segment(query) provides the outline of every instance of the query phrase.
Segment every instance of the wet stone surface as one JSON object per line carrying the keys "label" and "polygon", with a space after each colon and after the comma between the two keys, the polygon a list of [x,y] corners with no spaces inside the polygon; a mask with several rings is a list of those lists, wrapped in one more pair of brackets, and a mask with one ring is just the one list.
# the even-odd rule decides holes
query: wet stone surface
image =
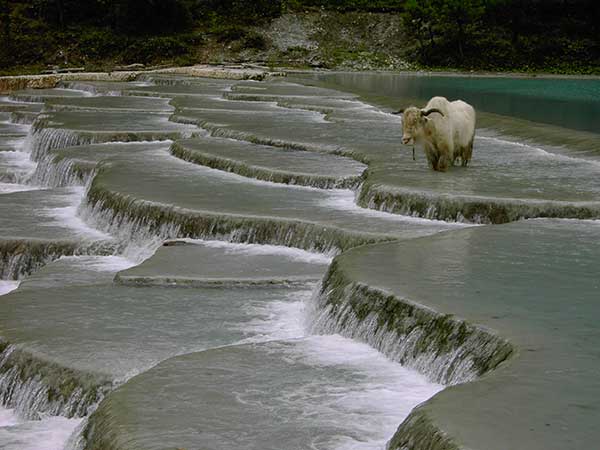
{"label": "wet stone surface", "polygon": [[588,448],[599,438],[594,426],[600,414],[597,398],[600,390],[597,380],[598,366],[595,338],[600,330],[594,318],[599,312],[598,295],[600,284],[596,275],[599,255],[600,224],[592,221],[546,220],[532,220],[494,227],[477,227],[404,243],[368,246],[348,252],[339,258],[337,269],[353,282],[382,289],[399,300],[407,300],[490,328],[517,347],[518,353],[494,372],[478,380],[445,390],[419,411],[464,448],[520,448],[537,449]]}
{"label": "wet stone surface", "polygon": [[[536,449],[595,448],[600,410],[597,347],[599,225],[600,213],[598,137],[587,118],[560,122],[561,111],[538,111],[528,95],[547,106],[563,102],[571,112],[597,107],[573,81],[549,90],[547,82],[527,81],[511,94],[504,89],[516,81],[489,82],[422,77],[417,82],[386,74],[372,75],[373,85],[351,75],[325,75],[319,79],[243,81],[148,73],[131,82],[68,81],[56,89],[23,90],[0,99],[0,399],[0,448],[59,450],[82,418],[96,409],[78,435],[80,449],[236,448],[381,449],[391,438],[390,449]],[[401,117],[388,113],[410,99],[418,103],[433,88],[450,97],[491,92],[481,110],[472,165],[437,174],[428,168],[423,155],[401,144]],[[476,227],[461,222],[502,223],[526,217],[559,217]]]}

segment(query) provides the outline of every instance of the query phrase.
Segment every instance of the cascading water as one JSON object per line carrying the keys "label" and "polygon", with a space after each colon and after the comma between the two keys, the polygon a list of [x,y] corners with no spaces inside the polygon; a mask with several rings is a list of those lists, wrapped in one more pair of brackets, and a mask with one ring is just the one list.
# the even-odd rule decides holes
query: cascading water
{"label": "cascading water", "polygon": [[73,160],[67,159],[62,159],[57,162],[54,155],[46,155],[40,159],[33,174],[29,180],[30,184],[48,187],[61,187],[87,185],[91,179],[93,175],[92,173],[83,173],[77,169],[76,164]]}
{"label": "cascading water", "polygon": [[[453,202],[434,191],[423,193],[422,182],[431,175],[397,152],[397,119],[361,105],[353,97],[287,83],[273,84],[271,94],[254,92],[262,86],[244,82],[215,103],[232,83],[162,77],[153,85],[120,85],[115,91],[152,98],[169,97],[178,109],[170,120],[199,125],[209,131],[189,140],[168,141],[197,134],[192,128],[165,124],[166,114],[122,113],[140,107],[122,102],[75,102],[85,119],[69,113],[68,99],[33,122],[25,144],[33,162],[24,181],[37,188],[45,204],[38,215],[22,216],[41,225],[34,231],[44,238],[3,240],[0,245],[1,278],[23,281],[0,284],[0,307],[13,312],[0,318],[0,330],[7,335],[0,345],[0,401],[11,410],[0,410],[0,443],[9,427],[33,427],[28,419],[36,419],[39,433],[48,426],[68,432],[80,426],[69,445],[88,449],[156,446],[192,448],[212,440],[235,448],[231,433],[248,437],[244,445],[266,448],[288,442],[301,448],[382,448],[415,406],[447,385],[467,385],[515,356],[515,345],[489,329],[440,313],[382,289],[397,276],[364,284],[360,282],[361,269],[338,261],[363,243],[357,253],[374,248],[390,250],[395,244],[426,236],[422,242],[458,232],[464,226],[362,209],[356,205],[428,218],[487,223],[538,215],[595,217],[594,185],[575,186],[572,175],[549,157],[548,172],[564,180],[568,191],[560,199],[541,175],[522,188],[531,198],[514,198],[492,192],[505,181],[489,173],[486,197],[473,192],[468,176],[440,175],[435,182],[465,195],[465,202]],[[391,445],[412,449],[434,439],[447,444],[420,408],[396,435]],[[506,155],[519,156],[525,171],[539,162],[529,153],[519,154],[510,143],[492,141]],[[330,259],[304,251],[342,255],[333,262],[320,286],[314,287],[315,274],[321,274]],[[97,94],[110,93],[110,86],[65,84]],[[389,251],[382,260],[393,269],[406,255]],[[67,238],[63,243],[47,239],[49,227],[56,227]],[[92,130],[94,113],[105,120],[100,133]],[[494,153],[483,156],[491,168],[501,166]],[[370,165],[363,175],[364,165],[331,154],[351,156]],[[356,200],[351,191],[314,188],[359,187]],[[24,192],[13,204],[35,203]],[[158,139],[162,143],[126,144],[139,139]],[[199,239],[218,239],[235,243],[208,243]],[[410,205],[398,202],[405,189]],[[456,261],[470,256],[454,251]],[[44,100],[42,93],[24,98]],[[65,124],[52,121],[60,113]],[[562,161],[580,168],[579,161]],[[416,436],[427,427],[429,436]]]}
{"label": "cascading water", "polygon": [[337,268],[334,264],[324,285],[316,295],[316,305],[313,309],[311,324],[312,331],[321,334],[338,334],[367,343],[394,361],[423,373],[432,381],[449,385],[468,382],[493,368],[510,357],[514,350],[511,344],[486,330],[477,328],[462,321],[445,317],[427,309],[400,300],[384,292],[346,282],[335,272]]}
{"label": "cascading water", "polygon": [[[22,430],[31,431],[31,438],[37,440],[49,433],[43,426],[34,425],[31,421],[49,416],[82,417],[89,413],[89,408],[98,402],[110,384],[105,381],[81,382],[88,376],[61,368],[52,363],[41,360],[27,352],[23,352],[18,346],[0,342],[1,349],[0,364],[0,403],[12,409],[2,410],[4,415],[17,417],[9,425]],[[75,213],[85,194],[85,190],[79,189],[69,199],[70,206],[48,210],[47,216],[63,226],[70,227],[75,235],[82,233],[85,237],[81,243],[71,242],[7,239],[0,242],[0,277],[2,281],[0,295],[7,294],[18,287],[18,280],[65,255],[93,253],[97,254],[124,253],[138,262],[151,255],[162,241],[160,237],[148,234],[132,241],[133,234],[140,236],[139,230],[131,231],[121,245],[107,244],[106,234],[98,233],[81,225]],[[25,183],[35,189],[58,188],[88,184],[94,174],[90,173],[84,175],[76,171],[72,160],[66,159],[56,162],[50,151],[91,142],[86,136],[64,129],[46,127],[46,119],[42,118],[34,121],[32,126],[26,126],[27,134],[18,141],[11,141],[17,151],[31,158],[26,173],[14,175],[9,181]],[[75,420],[60,424],[64,430],[72,430]],[[27,123],[17,112],[10,116],[18,123]],[[0,440],[6,435],[12,438],[12,431],[0,428]],[[41,421],[57,425],[59,420],[45,419]],[[29,101],[44,100],[34,96],[24,99]],[[47,447],[54,449],[53,445],[63,445],[57,441]],[[39,205],[42,217],[45,213],[43,205]],[[27,441],[14,440],[27,447]],[[128,263],[127,267],[135,263]]]}
{"label": "cascading water", "polygon": [[39,161],[46,156],[49,150],[69,147],[79,145],[93,143],[93,138],[76,133],[72,131],[59,128],[48,128],[44,127],[45,120],[43,119],[33,125],[32,127],[28,145],[32,160]]}
{"label": "cascading water", "polygon": [[[15,413],[24,419],[36,419],[40,414],[59,415],[69,417],[81,417],[87,415],[90,409],[104,394],[109,385],[93,382],[87,386],[79,384],[74,378],[81,378],[81,374],[74,374],[73,382],[60,391],[52,390],[53,378],[65,379],[66,373],[53,373],[51,367],[33,359],[28,362],[29,355],[21,352],[17,346],[8,345],[3,350],[1,387],[3,403],[13,408]],[[115,247],[118,254],[138,263],[151,256],[164,240],[182,236],[180,225],[165,223],[150,227],[142,218],[134,219],[107,209],[99,201],[92,205],[82,202],[77,213],[83,220],[113,237],[119,244]],[[50,151],[92,143],[88,136],[58,128],[46,128],[45,119],[41,119],[33,126],[28,138],[27,147],[37,166],[27,182],[40,186],[56,188],[87,183],[88,187],[94,175],[91,171],[85,178],[74,168],[73,160],[65,158],[58,161]],[[17,256],[12,255],[13,261],[4,265],[14,278],[18,276],[14,272],[29,273],[57,256],[52,255],[34,264],[21,261],[26,253],[21,253]],[[229,240],[242,242],[257,240],[255,231],[230,234]],[[280,242],[287,242],[295,238],[287,231],[288,236]],[[33,376],[23,376],[23,371],[26,366]],[[208,231],[207,236],[220,236],[216,231]]]}

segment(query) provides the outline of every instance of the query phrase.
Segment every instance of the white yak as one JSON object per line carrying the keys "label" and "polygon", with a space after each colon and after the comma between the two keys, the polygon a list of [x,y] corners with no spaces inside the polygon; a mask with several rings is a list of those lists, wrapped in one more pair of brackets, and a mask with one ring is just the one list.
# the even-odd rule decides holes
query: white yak
{"label": "white yak", "polygon": [[475,121],[476,117],[474,107],[460,100],[449,102],[445,97],[433,97],[423,109],[412,106],[400,111],[394,112],[394,114],[404,113],[402,122],[403,134],[402,140],[403,144],[410,144],[422,146],[427,159],[433,170],[444,171],[460,157],[462,166],[467,166],[471,158],[475,131]]}

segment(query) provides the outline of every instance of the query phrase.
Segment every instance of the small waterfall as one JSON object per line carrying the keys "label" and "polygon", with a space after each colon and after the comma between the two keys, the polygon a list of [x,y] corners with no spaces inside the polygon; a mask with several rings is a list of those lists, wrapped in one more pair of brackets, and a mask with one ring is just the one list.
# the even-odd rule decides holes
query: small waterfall
{"label": "small waterfall", "polygon": [[426,193],[409,191],[393,187],[375,186],[365,182],[360,190],[357,202],[359,206],[366,208],[398,214],[422,217],[427,219],[474,223],[479,224],[501,224],[522,219],[542,217],[557,218],[594,219],[600,217],[600,202],[579,202],[575,203],[558,201],[502,199],[437,195],[430,195]]}
{"label": "small waterfall", "polygon": [[10,122],[17,124],[28,125],[32,125],[38,117],[38,113],[34,112],[20,111],[14,111],[10,113]]}
{"label": "small waterfall", "polygon": [[161,77],[151,74],[146,74],[142,73],[137,77],[136,81],[142,84],[142,83],[148,86],[156,85],[154,86],[188,86],[197,85],[197,81],[190,79],[166,78]]}
{"label": "small waterfall", "polygon": [[40,159],[34,172],[28,182],[34,185],[56,188],[59,187],[87,185],[93,176],[93,167],[85,167],[71,159],[65,158],[59,158],[55,155],[49,154],[44,156]]}
{"label": "small waterfall", "polygon": [[279,171],[247,164],[234,160],[210,154],[188,149],[175,141],[170,148],[170,153],[174,156],[185,161],[223,171],[235,173],[248,178],[252,178],[270,182],[294,185],[308,186],[323,189],[354,189],[358,187],[362,180],[360,176],[340,178],[317,175],[316,176]]}
{"label": "small waterfall", "polygon": [[88,133],[85,134],[59,128],[45,128],[46,121],[43,119],[35,122],[28,136],[26,148],[28,148],[31,154],[32,161],[40,161],[43,157],[47,155],[50,150],[64,148],[79,145],[90,144],[94,142],[93,136]]}
{"label": "small waterfall", "polygon": [[44,103],[45,99],[44,95],[37,95],[32,93],[30,94],[25,94],[20,92],[16,94],[9,94],[8,99],[15,102],[30,103]]}
{"label": "small waterfall", "polygon": [[426,405],[422,405],[416,407],[400,426],[392,438],[388,443],[386,450],[460,450],[464,448],[455,443],[449,436],[435,425],[426,410]]}
{"label": "small waterfall", "polygon": [[192,137],[194,133],[186,130],[169,132],[156,131],[128,132],[126,131],[110,133],[83,131],[76,131],[58,128],[48,127],[47,119],[38,119],[33,125],[26,139],[26,143],[24,147],[30,151],[31,159],[36,162],[41,160],[52,150],[97,143],[118,142],[133,142],[146,141],[151,142],[173,140]]}
{"label": "small waterfall", "polygon": [[89,374],[79,373],[67,368],[61,367],[53,363],[44,361],[21,351],[17,346],[4,344],[0,340],[0,403],[5,407],[16,410],[17,414],[24,419],[33,420],[39,419],[43,415],[59,415],[69,418],[86,416],[91,405],[95,404],[111,389],[112,385],[108,380],[103,380]]}
{"label": "small waterfall", "polygon": [[156,250],[166,240],[180,237],[180,231],[177,225],[170,223],[165,223],[153,228],[143,219],[132,219],[126,215],[117,213],[105,207],[101,202],[91,205],[84,200],[78,210],[78,215],[89,225],[114,237],[118,243],[114,253],[136,262],[140,263],[154,254]]}
{"label": "small waterfall", "polygon": [[87,204],[86,208],[96,212],[98,218],[109,217],[111,222],[120,223],[133,223],[145,226],[155,235],[162,227],[179,230],[179,237],[202,239],[214,239],[242,243],[282,245],[319,253],[332,254],[363,244],[378,242],[382,239],[371,235],[351,232],[333,227],[329,227],[315,223],[291,219],[282,219],[267,217],[250,217],[199,211],[192,211],[135,199],[110,191],[97,182],[97,178],[92,181],[87,197]]}
{"label": "small waterfall", "polygon": [[449,385],[470,381],[493,369],[510,357],[514,350],[510,343],[489,331],[448,315],[443,315],[423,306],[396,297],[383,291],[347,280],[335,260],[331,266],[320,291],[315,299],[312,329],[315,333],[327,334],[336,333],[367,343],[393,360],[424,374],[432,381]]}
{"label": "small waterfall", "polygon": [[100,92],[96,86],[91,83],[87,83],[83,81],[60,81],[57,86],[58,88],[74,90],[85,92],[94,95],[120,95],[120,90],[110,91],[104,91]]}
{"label": "small waterfall", "polygon": [[[345,148],[338,146],[317,145],[308,143],[276,139],[264,136],[258,136],[251,133],[226,128],[221,125],[200,119],[186,116],[180,113],[171,115],[170,120],[177,123],[195,125],[209,132],[211,136],[249,142],[255,144],[264,145],[293,150],[297,150],[321,153],[330,153],[344,156],[353,157],[353,152]],[[356,160],[363,162],[361,159]]]}
{"label": "small waterfall", "polygon": [[77,244],[72,242],[48,242],[32,241],[10,240],[0,241],[0,279],[18,280],[31,273],[50,262],[57,259],[62,256],[74,255],[77,251]]}
{"label": "small waterfall", "polygon": [[82,255],[110,255],[114,253],[116,247],[114,242],[105,240],[91,241],[50,241],[28,240],[0,240],[0,279],[9,280],[19,280],[32,273],[51,262],[63,256]]}

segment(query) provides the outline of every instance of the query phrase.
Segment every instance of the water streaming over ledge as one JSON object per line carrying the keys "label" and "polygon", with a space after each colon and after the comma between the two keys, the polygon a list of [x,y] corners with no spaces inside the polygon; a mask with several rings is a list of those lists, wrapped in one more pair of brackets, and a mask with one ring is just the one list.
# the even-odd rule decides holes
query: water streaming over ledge
{"label": "water streaming over ledge", "polygon": [[[60,366],[39,360],[37,356],[14,345],[7,345],[3,348],[1,364],[2,375],[0,384],[3,394],[2,403],[11,407],[17,415],[25,419],[35,419],[42,415],[73,417],[86,416],[111,387],[110,381],[79,371],[64,370]],[[93,143],[98,139],[90,134],[46,127],[45,121],[34,124],[28,141],[31,156],[38,164],[29,181],[37,185],[58,188],[75,185],[89,184],[95,174],[95,169],[81,172],[69,158],[59,159],[49,152]],[[163,241],[181,235],[178,225],[166,223],[151,228],[142,218],[132,219],[109,212],[98,203],[93,207],[83,202],[77,213],[84,221],[110,235],[122,244],[113,247],[112,251],[138,262],[148,258]],[[35,264],[24,262],[23,257],[32,258],[32,250],[20,253],[4,266],[14,278],[18,276],[12,272],[29,273],[61,255],[51,254],[47,251]],[[241,242],[254,240],[244,231],[242,235],[234,233],[228,239]],[[76,245],[63,253],[70,254],[81,251]],[[274,243],[285,242],[293,238],[290,234],[287,238],[275,239]],[[210,230],[205,236],[220,236]],[[114,140],[115,136],[109,136],[105,139]]]}
{"label": "water streaming over ledge", "polygon": [[[75,159],[53,152],[114,141],[171,140],[193,135],[189,128],[176,131],[167,126],[163,132],[120,130],[100,133],[84,129],[61,129],[42,118],[35,122],[28,137],[32,159],[38,163],[29,180],[36,185],[56,188],[86,184],[86,192],[76,215],[90,226],[110,236],[114,243],[83,247],[80,242],[3,242],[2,278],[21,278],[63,255],[87,253],[122,255],[134,264],[153,256],[164,240],[176,238],[214,238],[235,242],[285,245],[332,254],[366,243],[396,239],[400,236],[375,236],[313,223],[270,217],[249,217],[247,212],[234,215],[227,211],[188,208],[184,202],[174,205],[151,196],[136,198],[136,190],[123,194],[110,177],[114,165]],[[358,284],[340,272],[335,262],[309,305],[312,309],[309,319],[311,333],[324,334],[339,333],[352,339],[365,342],[391,359],[426,375],[431,381],[447,384],[464,383],[492,370],[515,353],[514,345],[489,330],[433,311],[371,286]],[[37,418],[40,413],[80,417],[88,415],[102,397],[114,387],[114,380],[83,370],[67,369],[20,345],[5,345],[2,349],[0,388],[3,403],[12,406],[21,417]],[[365,183],[362,187],[358,203],[375,209],[439,219],[495,223],[536,215],[551,215],[587,218],[597,216],[595,204],[528,204],[509,213],[489,211],[489,203],[466,215],[464,203],[455,208],[442,203],[433,195],[422,210],[417,204],[423,199],[412,200],[412,206],[398,205],[396,197],[389,199],[391,189]],[[365,148],[350,150],[347,144],[311,140],[311,136],[281,137],[279,130],[253,132],[238,123],[211,123],[192,116],[198,112],[182,109],[174,119],[203,126],[213,135],[294,150],[342,153],[370,163],[374,169],[377,153],[365,154]],[[210,161],[171,146],[171,153],[192,162],[232,171],[250,177],[291,184],[301,179],[273,176],[273,168],[248,169],[243,164],[218,161],[213,153]],[[144,373],[113,394],[115,399],[145,382],[156,388],[152,380],[155,370],[169,372],[176,358],[161,364],[159,359],[143,366]],[[176,95],[201,87],[197,80],[174,81],[162,79],[157,87],[134,86],[151,94],[160,88],[163,96]],[[94,424],[82,426],[93,439],[102,439],[92,428],[107,426],[106,435],[120,423],[111,423],[104,414],[120,413],[109,400],[94,415]],[[300,100],[285,96],[304,88],[285,84],[274,91],[286,108],[323,111],[324,105],[299,104]],[[245,97],[250,109],[269,96],[244,94],[243,82],[236,95]],[[322,188],[339,187],[335,180],[323,181],[308,177],[300,182]],[[333,109],[327,120],[311,120],[311,127],[326,127],[335,122]],[[431,227],[427,234],[453,228],[423,220],[421,225]],[[205,358],[204,349],[190,349],[188,361]],[[35,283],[47,283],[34,277],[21,286],[23,290],[34,289]],[[260,183],[223,178],[224,182],[264,186]],[[106,92],[107,87],[78,86],[96,93]],[[328,200],[317,202],[318,207],[331,207],[335,192]],[[388,219],[373,210],[369,216],[374,221]],[[45,97],[41,95],[14,98],[43,101]],[[379,446],[391,435],[391,427],[385,437],[377,436]],[[59,108],[68,119],[68,102]],[[434,439],[436,431],[432,427],[426,439]],[[367,123],[372,119],[367,115],[356,119]],[[252,336],[241,342],[261,342]],[[397,414],[388,427],[402,420]],[[135,371],[117,381],[122,382],[134,375]],[[411,415],[411,421],[429,420]],[[408,232],[403,239],[419,236]],[[231,348],[244,354],[246,348]],[[264,351],[258,346],[249,353]],[[226,355],[230,349],[225,345],[222,350]],[[356,180],[346,186],[356,187]],[[119,92],[128,88],[120,85]],[[398,218],[408,224],[411,220]]]}

